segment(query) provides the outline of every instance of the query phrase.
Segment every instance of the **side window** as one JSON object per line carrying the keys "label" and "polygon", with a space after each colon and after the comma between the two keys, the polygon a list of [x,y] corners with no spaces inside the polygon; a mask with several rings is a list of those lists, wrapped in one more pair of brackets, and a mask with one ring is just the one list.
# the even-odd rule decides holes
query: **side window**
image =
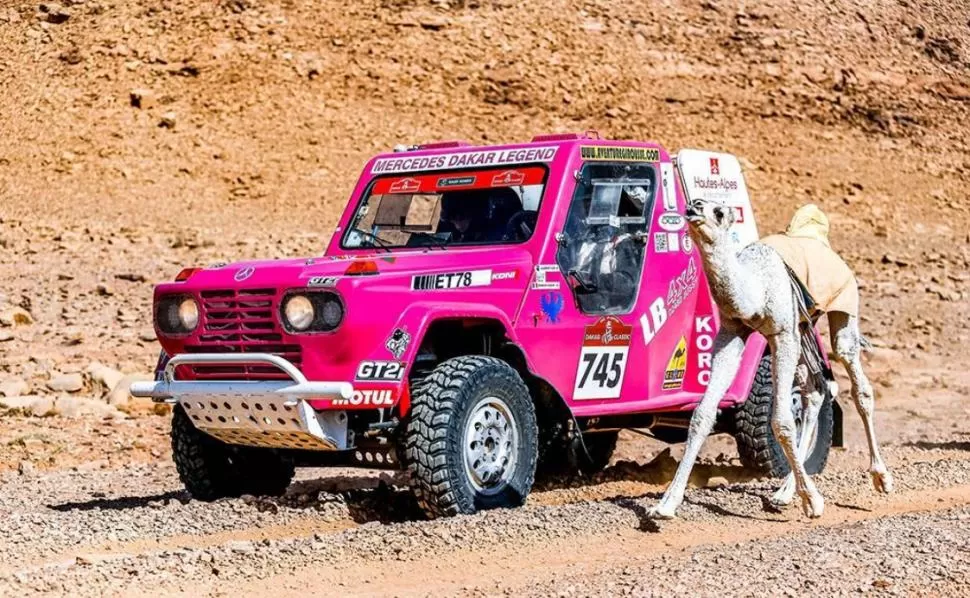
{"label": "side window", "polygon": [[654,165],[647,163],[622,163],[596,162],[583,165],[568,214],[563,238],[557,253],[557,263],[569,280],[581,310],[589,314],[626,314],[632,309],[638,293],[647,237],[648,219],[654,201],[657,177]]}

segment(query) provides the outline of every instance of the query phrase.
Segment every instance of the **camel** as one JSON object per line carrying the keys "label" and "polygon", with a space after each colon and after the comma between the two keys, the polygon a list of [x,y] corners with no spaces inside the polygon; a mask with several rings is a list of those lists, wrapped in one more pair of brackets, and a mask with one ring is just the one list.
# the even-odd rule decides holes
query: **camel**
{"label": "camel", "polygon": [[[873,423],[874,393],[861,365],[862,336],[858,324],[858,288],[852,272],[827,244],[828,220],[814,204],[799,208],[786,235],[773,235],[740,249],[733,240],[730,229],[735,220],[735,210],[703,200],[693,200],[687,208],[688,231],[700,254],[711,292],[720,314],[720,328],[714,342],[711,375],[705,394],[690,421],[685,454],[661,501],[647,512],[651,518],[672,519],[682,501],[693,465],[715,422],[718,405],[736,376],[747,337],[754,331],[766,337],[771,353],[773,385],[772,428],[792,471],[770,501],[779,506],[790,504],[797,492],[806,516],[813,518],[823,515],[825,501],[804,467],[823,397],[808,370],[802,348],[799,323],[806,313],[788,268],[802,280],[816,282],[807,285],[819,310],[827,313],[834,353],[847,370],[851,385],[851,396],[864,425],[870,456],[870,474],[875,491],[887,493],[893,490],[893,479],[879,452]],[[796,381],[801,389],[806,413],[801,441],[796,447],[796,427],[791,408],[791,391]],[[808,244],[799,261],[798,252],[791,250],[800,243]]]}

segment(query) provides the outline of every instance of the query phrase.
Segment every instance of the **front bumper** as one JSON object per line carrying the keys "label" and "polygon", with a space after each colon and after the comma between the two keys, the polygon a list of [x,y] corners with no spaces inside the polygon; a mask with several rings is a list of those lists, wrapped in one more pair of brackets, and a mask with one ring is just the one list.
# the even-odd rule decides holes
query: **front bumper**
{"label": "front bumper", "polygon": [[[151,399],[156,402],[179,404],[198,429],[228,444],[263,447],[326,450],[343,450],[348,448],[347,415],[344,411],[317,412],[308,403],[308,399],[351,398],[354,387],[348,382],[308,381],[292,363],[278,356],[264,353],[240,354],[200,353],[176,355],[168,361],[159,379],[153,382],[136,382],[131,385],[131,395]],[[253,381],[214,381],[174,380],[176,366],[194,364],[258,364],[273,365],[288,375],[291,380]]]}

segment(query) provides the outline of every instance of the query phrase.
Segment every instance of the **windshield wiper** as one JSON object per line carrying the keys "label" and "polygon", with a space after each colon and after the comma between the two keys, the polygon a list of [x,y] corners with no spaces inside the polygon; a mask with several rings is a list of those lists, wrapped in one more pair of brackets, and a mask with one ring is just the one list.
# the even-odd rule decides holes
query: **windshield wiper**
{"label": "windshield wiper", "polygon": [[419,235],[419,238],[426,239],[436,246],[444,250],[447,248],[448,243],[436,236],[436,235],[424,232],[413,232],[411,236]]}
{"label": "windshield wiper", "polygon": [[358,227],[354,227],[351,231],[365,236],[372,241],[372,246],[382,249],[386,252],[390,252],[390,243],[371,232],[362,229]]}

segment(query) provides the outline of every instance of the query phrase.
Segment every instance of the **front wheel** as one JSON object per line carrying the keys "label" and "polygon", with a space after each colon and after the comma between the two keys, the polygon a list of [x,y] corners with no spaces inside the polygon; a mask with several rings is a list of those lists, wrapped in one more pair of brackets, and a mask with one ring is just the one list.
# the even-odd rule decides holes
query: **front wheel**
{"label": "front wheel", "polygon": [[498,359],[484,356],[464,356],[447,360],[436,367],[431,374],[414,385],[410,413],[405,432],[405,459],[413,491],[420,505],[430,518],[472,513],[490,508],[519,506],[523,504],[533,484],[536,465],[538,432],[534,407],[528,389],[517,372],[506,363]]}
{"label": "front wheel", "polygon": [[[760,364],[748,398],[734,413],[734,436],[737,442],[741,462],[745,467],[771,477],[781,478],[788,475],[790,468],[781,446],[776,439],[771,425],[773,400],[771,357],[765,354]],[[832,445],[834,416],[833,398],[827,385],[823,385],[823,402],[819,412],[816,432],[805,461],[805,467],[808,474],[813,475],[823,471]],[[802,401],[800,389],[796,387],[792,392],[792,409],[796,425],[796,437],[799,442],[803,433]]]}
{"label": "front wheel", "polygon": [[176,404],[173,414],[171,436],[174,461],[181,480],[192,497],[198,500],[209,501],[226,497],[236,497],[244,494],[261,495],[280,495],[286,490],[295,474],[295,467],[292,460],[281,455],[273,449],[228,445],[197,429],[181,406]]}

